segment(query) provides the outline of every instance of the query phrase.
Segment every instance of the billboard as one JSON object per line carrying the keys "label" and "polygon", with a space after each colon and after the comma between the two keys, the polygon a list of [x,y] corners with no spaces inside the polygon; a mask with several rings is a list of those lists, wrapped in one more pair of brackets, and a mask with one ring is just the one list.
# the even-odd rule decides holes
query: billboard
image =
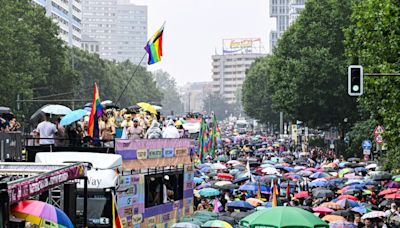
{"label": "billboard", "polygon": [[232,54],[253,53],[260,53],[261,51],[261,38],[241,38],[237,39],[224,39],[223,42],[223,53],[226,54]]}

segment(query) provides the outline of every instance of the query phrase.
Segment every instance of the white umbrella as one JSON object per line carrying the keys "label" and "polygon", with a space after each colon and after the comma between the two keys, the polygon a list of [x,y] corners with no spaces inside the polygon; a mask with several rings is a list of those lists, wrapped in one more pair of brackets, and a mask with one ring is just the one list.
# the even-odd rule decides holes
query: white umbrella
{"label": "white umbrella", "polygon": [[222,186],[232,184],[232,182],[230,181],[219,181],[217,182],[213,185],[221,187]]}
{"label": "white umbrella", "polygon": [[367,169],[373,169],[377,168],[377,164],[370,164],[364,167]]}
{"label": "white umbrella", "polygon": [[276,168],[272,167],[269,167],[262,169],[262,172],[268,174],[277,174],[279,173]]}
{"label": "white umbrella", "polygon": [[360,218],[365,219],[375,218],[382,217],[386,217],[386,216],[385,212],[381,211],[372,211],[370,212],[365,214]]}
{"label": "white umbrella", "polygon": [[47,105],[41,109],[42,112],[57,115],[66,115],[72,112],[73,111],[69,108],[65,106],[61,105]]}
{"label": "white umbrella", "polygon": [[200,228],[200,226],[192,223],[186,222],[179,222],[181,223],[177,223],[173,225],[172,224],[172,228]]}
{"label": "white umbrella", "polygon": [[235,160],[231,160],[227,162],[227,164],[238,165],[244,165],[239,161]]}
{"label": "white umbrella", "polygon": [[223,164],[219,162],[217,163],[215,163],[211,165],[211,168],[215,170],[223,170],[228,168]]}

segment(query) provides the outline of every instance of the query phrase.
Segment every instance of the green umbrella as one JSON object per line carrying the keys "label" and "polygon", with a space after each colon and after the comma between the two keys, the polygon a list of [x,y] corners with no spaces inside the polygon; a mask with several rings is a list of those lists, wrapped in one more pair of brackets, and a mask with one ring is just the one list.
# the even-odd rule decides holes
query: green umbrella
{"label": "green umbrella", "polygon": [[224,221],[220,220],[213,220],[209,221],[203,224],[201,227],[214,228],[232,228],[232,226],[228,223]]}
{"label": "green umbrella", "polygon": [[272,162],[279,163],[280,162],[280,158],[278,157],[273,157],[270,159]]}
{"label": "green umbrella", "polygon": [[264,210],[258,211],[240,220],[240,225],[244,227],[253,228],[263,226],[271,227],[276,228],[286,228],[290,227],[303,228],[316,228],[329,227],[329,225],[325,222],[313,214],[309,212],[299,208],[291,207],[277,207],[273,208],[269,208]]}
{"label": "green umbrella", "polygon": [[214,160],[218,161],[225,162],[229,160],[229,158],[228,157],[224,155],[221,155],[219,156]]}
{"label": "green umbrella", "polygon": [[237,154],[237,150],[232,150],[228,153],[231,155],[236,155]]}
{"label": "green umbrella", "polygon": [[184,217],[182,221],[182,222],[186,222],[190,223],[200,226],[204,223],[200,220],[201,219],[190,217]]}
{"label": "green umbrella", "polygon": [[207,197],[211,197],[220,195],[220,191],[216,189],[212,188],[204,188],[202,189],[198,192],[200,196]]}

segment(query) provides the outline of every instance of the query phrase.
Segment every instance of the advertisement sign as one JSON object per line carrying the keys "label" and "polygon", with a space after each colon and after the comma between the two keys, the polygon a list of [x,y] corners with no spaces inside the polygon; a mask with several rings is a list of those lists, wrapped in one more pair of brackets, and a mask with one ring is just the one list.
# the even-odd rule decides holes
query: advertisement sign
{"label": "advertisement sign", "polygon": [[261,51],[261,39],[259,38],[242,38],[238,39],[224,39],[223,42],[223,53],[226,54],[250,53],[260,53]]}

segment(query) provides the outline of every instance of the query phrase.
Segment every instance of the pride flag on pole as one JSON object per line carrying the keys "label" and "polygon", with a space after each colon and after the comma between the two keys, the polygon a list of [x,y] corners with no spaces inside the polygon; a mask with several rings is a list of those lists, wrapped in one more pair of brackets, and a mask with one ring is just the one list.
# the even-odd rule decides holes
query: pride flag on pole
{"label": "pride flag on pole", "polygon": [[163,54],[162,48],[162,44],[163,34],[165,23],[164,23],[160,29],[152,36],[145,47],[145,49],[149,56],[148,57],[148,64],[150,65],[158,62],[161,61],[161,58]]}
{"label": "pride flag on pole", "polygon": [[95,82],[94,88],[92,102],[91,112],[89,118],[89,122],[87,132],[88,132],[88,136],[92,137],[92,139],[99,139],[99,129],[98,118],[100,118],[101,117],[103,113],[103,109],[101,103],[99,95],[99,91],[96,83]]}

